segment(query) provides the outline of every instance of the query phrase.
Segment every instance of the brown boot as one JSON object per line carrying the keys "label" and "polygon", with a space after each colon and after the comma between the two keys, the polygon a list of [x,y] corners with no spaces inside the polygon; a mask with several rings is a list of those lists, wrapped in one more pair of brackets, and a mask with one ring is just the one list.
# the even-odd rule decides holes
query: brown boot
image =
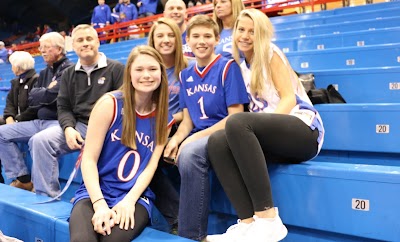
{"label": "brown boot", "polygon": [[33,191],[33,184],[32,182],[24,183],[23,183],[16,179],[17,180],[12,181],[10,184],[10,186],[15,187],[29,191]]}

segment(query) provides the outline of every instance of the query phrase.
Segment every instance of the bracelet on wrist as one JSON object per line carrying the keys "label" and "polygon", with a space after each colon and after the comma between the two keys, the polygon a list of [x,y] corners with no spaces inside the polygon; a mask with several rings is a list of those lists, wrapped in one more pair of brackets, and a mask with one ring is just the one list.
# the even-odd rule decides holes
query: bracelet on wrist
{"label": "bracelet on wrist", "polygon": [[93,202],[92,201],[92,205],[93,205],[99,201],[102,200],[104,200],[104,197],[98,199]]}

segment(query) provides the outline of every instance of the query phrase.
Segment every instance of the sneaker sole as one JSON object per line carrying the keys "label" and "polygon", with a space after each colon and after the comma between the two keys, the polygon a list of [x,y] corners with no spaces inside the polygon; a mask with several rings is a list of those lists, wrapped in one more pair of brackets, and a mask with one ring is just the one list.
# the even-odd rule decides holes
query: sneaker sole
{"label": "sneaker sole", "polygon": [[278,231],[282,232],[278,234],[277,233],[277,237],[275,241],[274,239],[273,242],[277,242],[282,240],[287,236],[288,232],[287,228],[285,228],[287,227],[283,225],[282,229]]}

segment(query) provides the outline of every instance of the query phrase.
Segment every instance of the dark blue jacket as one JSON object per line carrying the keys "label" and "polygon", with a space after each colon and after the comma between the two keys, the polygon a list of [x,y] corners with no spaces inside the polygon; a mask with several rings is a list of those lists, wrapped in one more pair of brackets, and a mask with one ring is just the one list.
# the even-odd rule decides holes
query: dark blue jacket
{"label": "dark blue jacket", "polygon": [[[46,120],[57,120],[57,97],[60,85],[61,76],[65,69],[70,66],[74,65],[67,57],[63,57],[63,58],[56,62],[52,66],[48,66],[40,72],[38,80],[32,89],[29,94],[29,105],[37,109],[38,111],[37,115],[39,119]],[[50,83],[56,79],[57,83],[53,88],[49,89],[48,87]]]}
{"label": "dark blue jacket", "polygon": [[143,14],[148,12],[151,13],[156,14],[157,7],[158,1],[159,0],[141,0],[137,1],[142,3],[139,9],[139,14]]}

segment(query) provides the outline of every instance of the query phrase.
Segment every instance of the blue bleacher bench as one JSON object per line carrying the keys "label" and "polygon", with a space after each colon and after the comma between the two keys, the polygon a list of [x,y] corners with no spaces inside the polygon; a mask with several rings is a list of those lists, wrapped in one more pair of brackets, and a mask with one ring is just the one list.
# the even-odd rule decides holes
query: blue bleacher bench
{"label": "blue bleacher bench", "polygon": [[337,48],[322,50],[315,50],[291,52],[285,53],[293,69],[300,73],[310,70],[344,69],[363,68],[383,67],[390,66],[400,66],[400,43],[394,44],[387,44],[356,47],[351,47]]}
{"label": "blue bleacher bench", "polygon": [[374,29],[369,30],[357,31],[335,34],[327,34],[311,36],[300,38],[292,38],[275,40],[274,43],[281,48],[283,52],[303,51],[308,50],[318,50],[335,48],[363,46],[384,44],[395,43],[400,43],[400,27],[396,27],[392,28]]}
{"label": "blue bleacher bench", "polygon": [[315,26],[327,24],[338,24],[347,22],[364,20],[373,19],[378,19],[384,17],[394,17],[399,16],[400,12],[400,7],[395,7],[393,8],[388,8],[380,10],[373,9],[373,10],[355,13],[339,14],[340,15],[322,16],[316,17],[301,21],[297,20],[287,21],[282,22],[273,24],[276,31],[277,30],[289,29],[304,27]]}
{"label": "blue bleacher bench", "polygon": [[[70,214],[72,207],[71,203],[64,201],[59,201],[43,204],[36,204],[39,202],[48,201],[48,197],[37,195],[33,193],[6,185],[0,184],[0,208],[1,219],[0,220],[0,230],[5,234],[19,239],[24,241],[65,242],[69,242],[69,230],[67,220]],[[148,227],[143,232],[139,237],[134,240],[136,242],[161,241],[176,241],[189,242],[190,240],[159,231]]]}
{"label": "blue bleacher bench", "polygon": [[348,151],[374,152],[379,153],[400,153],[398,142],[400,135],[400,126],[397,124],[400,119],[400,103],[361,103],[359,104],[335,104],[315,105],[323,120],[326,133],[323,149],[331,150]]}
{"label": "blue bleacher bench", "polygon": [[347,14],[351,13],[354,14],[367,11],[374,10],[379,10],[391,8],[396,7],[400,7],[400,1],[393,1],[389,2],[370,4],[353,6],[333,9],[332,10],[312,12],[311,13],[299,14],[295,15],[279,16],[270,18],[273,24],[277,24],[282,23],[288,21],[301,21],[322,16],[331,16],[336,15]]}
{"label": "blue bleacher bench", "polygon": [[363,68],[357,68],[344,70],[342,69],[314,70],[308,70],[308,72],[313,73],[315,77],[315,83],[317,88],[326,88],[328,85],[333,84],[345,99],[347,103],[400,103],[400,66],[396,67],[385,67]]}
{"label": "blue bleacher bench", "polygon": [[317,26],[304,27],[298,28],[290,28],[279,30],[278,28],[275,32],[275,38],[277,39],[302,37],[325,34],[335,34],[354,31],[359,31],[363,30],[384,28],[395,27],[399,26],[400,17],[384,17],[379,19],[375,19],[359,20],[350,22],[340,23],[328,24]]}
{"label": "blue bleacher bench", "polygon": [[343,241],[400,241],[400,225],[398,218],[400,210],[396,203],[400,198],[400,167],[387,165],[373,165],[331,162],[319,162],[317,157],[315,160],[293,165],[270,165],[269,168],[275,204],[280,208],[280,216],[289,229],[288,237],[282,240],[286,242]]}

